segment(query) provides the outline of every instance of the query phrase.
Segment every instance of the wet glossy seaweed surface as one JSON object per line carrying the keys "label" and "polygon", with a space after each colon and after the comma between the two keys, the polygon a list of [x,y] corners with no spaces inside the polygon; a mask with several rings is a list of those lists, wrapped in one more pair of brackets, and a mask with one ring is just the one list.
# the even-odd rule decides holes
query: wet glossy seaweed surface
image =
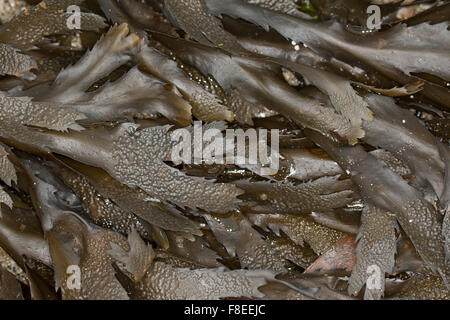
{"label": "wet glossy seaweed surface", "polygon": [[[0,300],[139,299],[250,299],[297,300],[324,299],[450,299],[450,1],[259,0],[26,0],[0,1]],[[251,162],[253,148],[248,145],[243,152],[244,162],[211,162],[196,155],[197,148],[209,148],[205,141],[195,139],[200,124],[203,131],[224,135],[229,132],[277,132],[257,146],[273,154],[269,162]],[[173,158],[177,131],[194,138],[183,145],[191,150],[182,160]],[[221,158],[240,150],[220,145]]]}

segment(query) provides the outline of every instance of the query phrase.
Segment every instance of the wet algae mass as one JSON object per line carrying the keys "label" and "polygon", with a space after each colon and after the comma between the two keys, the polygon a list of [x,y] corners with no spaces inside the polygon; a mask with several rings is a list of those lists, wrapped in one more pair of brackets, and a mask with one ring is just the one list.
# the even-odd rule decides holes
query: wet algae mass
{"label": "wet algae mass", "polygon": [[[266,299],[289,300],[328,299],[448,299],[450,295],[450,1],[392,1],[314,0],[293,2],[289,0],[47,0],[39,1],[0,1],[0,299]],[[216,162],[197,155],[195,150],[208,148],[207,141],[195,140],[197,128],[214,133],[214,141],[229,132],[249,132],[240,161],[217,161],[237,151],[225,144],[215,144]],[[252,158],[251,132],[267,132],[269,137],[256,145],[272,156]],[[379,29],[369,28],[367,8],[376,2],[380,11]],[[183,157],[173,158],[180,132],[192,138],[183,142],[188,151]]]}

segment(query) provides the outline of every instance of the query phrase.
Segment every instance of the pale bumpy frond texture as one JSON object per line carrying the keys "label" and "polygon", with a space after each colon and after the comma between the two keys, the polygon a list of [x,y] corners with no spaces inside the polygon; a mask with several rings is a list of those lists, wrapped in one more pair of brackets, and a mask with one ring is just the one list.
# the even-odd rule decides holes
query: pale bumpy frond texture
{"label": "pale bumpy frond texture", "polygon": [[106,251],[110,249],[111,242],[121,245],[125,250],[129,249],[125,237],[115,232],[92,225],[70,209],[78,202],[70,194],[70,190],[59,181],[53,177],[47,167],[30,158],[21,160],[35,189],[33,191],[33,202],[36,207],[43,231],[47,240],[52,260],[56,288],[61,288],[63,299],[128,299],[126,292],[115,277],[112,261]]}
{"label": "pale bumpy frond texture", "polygon": [[165,0],[165,11],[169,18],[176,25],[185,31],[186,31],[189,36],[203,44],[210,45],[223,48],[230,51],[239,53],[245,51],[238,43],[235,37],[223,29],[221,21],[208,12],[207,8],[204,4],[203,0]]}
{"label": "pale bumpy frond texture", "polygon": [[[8,158],[8,154],[9,154],[7,150],[4,146],[0,144],[0,180],[7,184],[8,186],[12,186],[12,182],[17,182],[17,177],[15,168],[12,162]],[[9,194],[0,186],[0,202],[5,204],[12,208],[13,202]]]}
{"label": "pale bumpy frond texture", "polygon": [[226,106],[222,104],[217,96],[205,90],[199,85],[191,81],[177,65],[177,63],[164,55],[154,48],[145,47],[139,54],[138,58],[145,70],[166,81],[171,83],[178,88],[192,106],[192,113],[199,119],[207,122],[217,120],[233,120],[233,114]]}
{"label": "pale bumpy frond texture", "polygon": [[274,275],[267,271],[238,270],[226,271],[222,268],[210,269],[198,269],[192,270],[185,268],[178,268],[162,262],[155,262],[142,281],[136,284],[136,289],[139,293],[139,297],[153,300],[157,299],[180,300],[190,299],[199,300],[216,300],[221,298],[246,297],[250,298],[265,296],[257,289],[266,284],[268,280],[273,279]]}
{"label": "pale bumpy frond texture", "polygon": [[83,202],[83,206],[92,220],[97,224],[105,228],[111,229],[120,233],[128,234],[134,227],[143,237],[148,238],[150,237],[150,227],[148,223],[139,218],[131,212],[123,210],[108,198],[103,197],[86,178],[68,170],[58,170],[58,176],[64,183],[70,187],[73,191]]}
{"label": "pale bumpy frond texture", "polygon": [[16,49],[11,46],[1,43],[0,44],[0,75],[13,75],[19,77],[31,70],[37,67],[36,61],[31,57],[27,55],[21,53]]}
{"label": "pale bumpy frond texture", "polygon": [[450,292],[443,281],[439,276],[432,275],[424,273],[415,273],[403,284],[398,293],[395,294],[395,297],[401,299],[424,300],[450,300]]}
{"label": "pale bumpy frond texture", "polygon": [[[71,5],[80,5],[84,0],[44,0],[32,8],[24,10],[23,12],[7,24],[0,26],[0,41],[10,44],[18,48],[27,49],[46,41],[46,37],[52,35],[57,34],[70,33],[74,31],[68,28],[67,22],[71,14],[66,12]],[[98,30],[105,27],[104,19],[98,15],[87,13],[80,13],[81,22],[80,26],[82,30]]]}
{"label": "pale bumpy frond texture", "polygon": [[27,4],[25,0],[18,0],[12,1],[6,0],[2,0],[0,3],[0,23],[3,24],[7,23],[20,13],[21,11],[27,7]]}
{"label": "pale bumpy frond texture", "polygon": [[397,225],[396,220],[394,215],[381,209],[368,206],[363,212],[360,230],[357,239],[359,239],[358,245],[356,249],[356,262],[351,275],[348,288],[349,294],[356,295],[361,289],[366,282],[370,282],[366,287],[364,297],[365,299],[376,300],[380,299],[384,295],[385,279],[385,274],[391,274],[394,266],[394,257],[396,249],[396,241],[395,230]]}
{"label": "pale bumpy frond texture", "polygon": [[295,1],[289,0],[244,0],[250,4],[258,5],[258,6],[279,12],[284,13],[291,15],[305,18],[307,15],[300,11],[298,5],[293,2]]}
{"label": "pale bumpy frond texture", "polygon": [[128,241],[130,248],[129,252],[125,251],[122,247],[112,242],[111,244],[112,249],[107,252],[111,257],[123,265],[123,269],[130,275],[135,282],[141,281],[152,264],[155,256],[155,253],[151,245],[147,245],[140,237],[136,230],[133,228],[128,236]]}
{"label": "pale bumpy frond texture", "polygon": [[301,216],[276,214],[254,214],[249,216],[252,223],[264,229],[269,229],[278,234],[282,231],[292,239],[296,243],[303,246],[305,242],[319,255],[328,250],[333,244],[346,235],[345,233],[329,228],[316,222],[310,218]]}
{"label": "pale bumpy frond texture", "polygon": [[22,125],[35,126],[60,131],[65,131],[69,129],[78,130],[84,129],[76,122],[85,118],[82,114],[74,110],[67,108],[61,108],[57,105],[52,103],[38,102],[34,101],[29,97],[12,97],[0,91],[0,119],[4,121],[12,121]]}
{"label": "pale bumpy frond texture", "polygon": [[369,122],[373,120],[373,115],[367,103],[359,96],[346,79],[329,72],[290,62],[282,62],[280,63],[303,75],[306,79],[316,86],[320,90],[327,95],[331,101],[334,108],[349,121],[354,128],[354,136],[349,136],[349,140],[350,144],[356,144],[359,138],[363,138],[365,134],[361,127],[364,120]]}
{"label": "pale bumpy frond texture", "polygon": [[114,174],[117,179],[130,186],[140,188],[152,196],[163,201],[170,201],[180,206],[193,208],[197,207],[216,212],[226,212],[235,206],[236,197],[243,192],[231,184],[217,183],[199,178],[189,177],[179,171],[164,164],[160,154],[167,154],[167,145],[150,143],[157,141],[162,144],[165,140],[164,136],[168,135],[167,128],[163,127],[139,129],[130,134],[126,133],[114,141],[113,153],[112,155],[115,162]]}
{"label": "pale bumpy frond texture", "polygon": [[450,261],[450,146],[446,146],[443,144],[439,143],[439,147],[441,152],[441,156],[443,160],[444,160],[446,164],[445,169],[445,183],[444,190],[440,198],[441,206],[443,209],[444,217],[442,229],[443,236],[445,239],[445,243],[446,257],[447,261]]}
{"label": "pale bumpy frond texture", "polygon": [[13,182],[17,183],[17,177],[15,168],[12,162],[8,159],[9,151],[4,145],[0,144],[0,179],[9,186],[11,186]]}
{"label": "pale bumpy frond texture", "polygon": [[[59,154],[70,156],[75,160],[102,168],[123,184],[131,188],[139,188],[147,193],[148,201],[163,202],[171,202],[183,207],[202,208],[214,212],[226,212],[236,207],[238,195],[242,194],[242,190],[231,184],[219,183],[202,178],[190,177],[178,170],[167,165],[163,162],[170,149],[170,145],[166,144],[169,127],[150,127],[137,130],[137,124],[124,123],[112,129],[98,128],[78,133],[65,134],[53,133],[40,134],[39,137],[26,137],[32,144],[34,139],[43,138],[49,149]],[[92,132],[98,134],[97,139],[92,139]],[[143,216],[136,212],[142,219]]]}
{"label": "pale bumpy frond texture", "polygon": [[445,238],[445,242],[446,258],[448,262],[450,259],[450,216],[449,212],[447,212],[444,217],[443,226],[442,228],[443,236]]}
{"label": "pale bumpy frond texture", "polygon": [[239,181],[234,183],[246,193],[241,198],[246,198],[250,201],[255,201],[257,206],[252,210],[268,213],[289,213],[296,214],[327,210],[344,206],[352,201],[353,192],[349,183],[344,181],[338,181],[336,177],[323,177],[314,181],[298,184],[274,182],[261,182]]}
{"label": "pale bumpy frond texture", "polygon": [[[0,0],[0,299],[49,300],[182,300],[450,299],[450,22],[450,3],[441,1],[361,0]],[[215,316],[226,311],[213,307],[199,307],[192,303],[183,313]],[[233,310],[241,315],[261,311],[251,304]],[[377,12],[367,12],[375,2],[381,9],[381,28],[377,29]]]}
{"label": "pale bumpy frond texture", "polygon": [[65,170],[60,173],[62,179],[73,188],[75,193],[84,194],[84,202],[88,207],[94,218],[100,220],[109,227],[118,228],[123,232],[128,233],[130,227],[134,226],[143,235],[149,231],[145,224],[149,223],[165,230],[177,231],[201,235],[198,225],[173,208],[164,207],[157,201],[144,192],[137,189],[133,189],[117,181],[104,171],[100,169],[84,165],[75,161],[65,160],[69,165],[81,174],[81,175]]}

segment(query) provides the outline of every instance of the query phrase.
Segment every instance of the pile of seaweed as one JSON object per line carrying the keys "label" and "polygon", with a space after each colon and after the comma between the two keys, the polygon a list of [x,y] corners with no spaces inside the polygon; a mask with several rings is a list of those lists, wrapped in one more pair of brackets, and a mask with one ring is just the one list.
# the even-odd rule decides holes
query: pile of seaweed
{"label": "pile of seaweed", "polygon": [[[366,9],[373,1],[207,0],[49,0],[41,1],[0,1],[0,299],[227,299],[449,299],[450,183],[450,3],[446,1],[396,1],[381,5],[381,29],[368,29]],[[272,175],[264,174],[264,163],[244,165],[171,161],[171,133],[178,128],[192,129],[195,120],[222,133],[227,129],[279,129],[278,171]]]}

